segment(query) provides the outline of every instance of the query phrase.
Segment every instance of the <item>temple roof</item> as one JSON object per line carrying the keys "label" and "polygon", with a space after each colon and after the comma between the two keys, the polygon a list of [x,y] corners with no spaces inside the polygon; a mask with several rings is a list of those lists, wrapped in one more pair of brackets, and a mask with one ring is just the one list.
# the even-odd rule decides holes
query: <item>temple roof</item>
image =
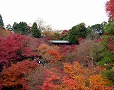
{"label": "temple roof", "polygon": [[71,43],[69,41],[65,40],[50,40],[51,43]]}

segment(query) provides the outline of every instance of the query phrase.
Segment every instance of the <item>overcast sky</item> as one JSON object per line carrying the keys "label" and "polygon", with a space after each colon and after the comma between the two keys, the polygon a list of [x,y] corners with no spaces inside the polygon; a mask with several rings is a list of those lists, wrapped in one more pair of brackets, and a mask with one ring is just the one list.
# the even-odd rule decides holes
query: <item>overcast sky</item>
{"label": "overcast sky", "polygon": [[84,22],[87,26],[90,25],[96,24],[98,23],[102,23],[103,21],[107,21],[108,19],[107,15],[105,11],[105,4],[107,0],[0,0],[0,13],[2,16],[5,25],[10,24],[12,25],[15,22],[19,22],[23,21],[29,23],[27,24],[32,23],[38,19],[38,18],[42,18],[46,23],[47,24],[51,25],[53,29],[60,29],[64,30],[65,29],[69,29],[73,26],[79,23]]}

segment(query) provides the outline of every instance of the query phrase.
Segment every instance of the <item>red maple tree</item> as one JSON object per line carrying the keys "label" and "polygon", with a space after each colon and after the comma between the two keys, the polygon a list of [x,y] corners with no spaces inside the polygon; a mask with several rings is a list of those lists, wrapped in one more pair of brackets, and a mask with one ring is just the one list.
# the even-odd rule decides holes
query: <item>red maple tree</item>
{"label": "red maple tree", "polygon": [[108,15],[112,21],[114,18],[114,0],[109,0],[106,4],[106,11],[108,14]]}
{"label": "red maple tree", "polygon": [[13,61],[14,63],[14,61],[17,62],[18,60],[22,60],[27,57],[30,57],[38,54],[34,52],[33,47],[32,49],[30,42],[31,44],[31,38],[29,38],[26,36],[17,34],[13,34],[5,38],[0,38],[0,63],[7,64],[8,64],[8,63]]}

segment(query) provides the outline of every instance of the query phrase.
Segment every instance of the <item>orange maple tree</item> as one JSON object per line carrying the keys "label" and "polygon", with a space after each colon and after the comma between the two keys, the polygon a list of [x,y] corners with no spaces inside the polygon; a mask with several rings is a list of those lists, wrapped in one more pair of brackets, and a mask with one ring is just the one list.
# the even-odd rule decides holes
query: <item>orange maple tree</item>
{"label": "orange maple tree", "polygon": [[17,64],[12,64],[11,67],[8,68],[3,70],[1,74],[1,79],[0,77],[2,84],[1,82],[2,87],[6,87],[5,88],[7,87],[7,90],[9,88],[13,88],[14,90],[14,88],[18,90],[18,89],[21,90],[21,89],[28,90],[27,88],[28,88],[26,81],[24,78],[24,77],[28,72],[37,67],[38,67],[38,64],[36,62],[27,60],[23,60],[25,61],[18,62]]}
{"label": "orange maple tree", "polygon": [[54,90],[109,90],[114,87],[109,87],[105,85],[109,83],[109,81],[101,76],[101,71],[105,70],[104,68],[100,67],[90,68],[86,68],[81,65],[77,62],[75,62],[72,64],[65,63],[64,66],[64,71],[66,73],[62,75],[64,76],[59,76],[53,72],[50,72],[50,77],[47,78],[44,82],[42,86],[39,87],[43,90],[51,90],[49,89]]}
{"label": "orange maple tree", "polygon": [[59,48],[54,46],[50,46],[47,44],[42,44],[37,48],[39,49],[37,49],[39,54],[42,58],[42,59],[46,60],[50,62],[54,62],[60,60],[61,58],[61,54],[59,52]]}
{"label": "orange maple tree", "polygon": [[105,90],[107,82],[108,83],[110,82],[106,79],[102,78],[101,74],[100,74],[102,70],[104,70],[103,68],[99,67],[93,68],[95,69],[91,68],[86,68],[82,66],[77,62],[74,62],[72,66],[72,64],[69,64],[65,63],[64,65],[64,69],[67,74],[67,75],[64,76],[63,81],[61,85],[59,90]]}

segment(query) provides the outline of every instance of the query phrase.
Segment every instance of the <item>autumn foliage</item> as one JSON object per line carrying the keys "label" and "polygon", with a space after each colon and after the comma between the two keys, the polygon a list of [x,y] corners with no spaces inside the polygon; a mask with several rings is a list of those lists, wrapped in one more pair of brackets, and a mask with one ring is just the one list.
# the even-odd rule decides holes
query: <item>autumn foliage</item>
{"label": "autumn foliage", "polygon": [[[92,58],[93,60],[92,53],[92,52],[95,42],[94,40],[85,40],[85,41],[80,43],[80,45],[78,45],[76,55],[77,55],[76,59],[82,64],[86,66],[92,66],[93,65]],[[100,47],[99,46],[99,48],[100,48]]]}
{"label": "autumn foliage", "polygon": [[93,69],[89,68],[91,69],[87,68],[85,68],[78,63],[79,62],[74,62],[74,63],[73,65],[65,64],[65,68],[64,66],[65,70],[64,68],[65,72],[69,73],[68,74],[68,78],[73,81],[73,82],[70,83],[73,83],[74,82],[74,84],[67,86],[67,90],[71,88],[72,86],[72,89],[77,90],[81,90],[79,89],[84,90],[96,90],[97,87],[97,90],[103,90],[99,88],[101,88],[101,87],[105,88],[105,86],[108,82],[108,80],[102,78],[101,74],[100,73],[100,72],[105,69],[103,69],[99,67],[97,67]]}
{"label": "autumn foliage", "polygon": [[70,62],[71,63],[76,59],[77,55],[76,56],[77,49],[77,45],[73,45],[67,46],[68,45],[64,46],[60,46],[60,52],[62,56],[63,57],[61,57],[64,62]]}
{"label": "autumn foliage", "polygon": [[6,37],[12,34],[12,32],[3,28],[4,27],[0,27],[0,37]]}
{"label": "autumn foliage", "polygon": [[60,53],[59,52],[59,48],[54,46],[50,46],[47,44],[41,44],[41,46],[40,44],[38,48],[37,51],[38,49],[38,54],[43,58],[41,59],[47,60],[49,62],[55,62],[62,59],[60,58],[62,57]]}
{"label": "autumn foliage", "polygon": [[37,67],[38,67],[38,64],[36,62],[27,60],[23,60],[25,61],[18,62],[17,64],[12,64],[10,68],[6,69],[4,69],[1,75],[1,79],[0,77],[2,83],[1,84],[3,88],[7,88],[8,89],[9,88],[16,89],[19,90],[17,89],[22,90],[20,89],[25,90],[29,90],[27,88],[27,86],[28,88],[27,83],[24,77],[25,77],[26,74]]}
{"label": "autumn foliage", "polygon": [[44,85],[40,86],[37,87],[42,89],[40,90],[55,90],[59,88],[59,85],[61,81],[59,80],[61,79],[60,76],[57,75],[57,74],[50,70],[46,70],[47,76],[47,77],[43,83],[43,84]]}
{"label": "autumn foliage", "polygon": [[[75,41],[74,44],[68,45],[56,45],[49,43],[50,39],[54,38],[54,33],[54,31],[42,31],[42,37],[40,38],[36,38],[34,37],[17,34],[4,31],[2,33],[3,37],[0,37],[0,90],[114,90],[114,42],[113,27],[112,29],[113,25],[112,23],[110,28],[110,23],[106,25],[105,30],[106,34],[100,37],[102,37],[103,38],[96,39],[86,38],[86,34],[88,33],[87,28],[86,28],[84,23],[81,23],[81,24],[73,27],[70,33],[70,38]],[[109,1],[108,1],[106,5],[107,11],[112,19],[113,18],[114,18],[112,7],[113,1],[111,0]],[[58,37],[59,33],[55,35],[59,38],[64,40],[68,40],[69,38],[69,30],[65,30],[61,33],[60,37]],[[72,38],[74,34],[77,35],[74,39]],[[79,32],[77,33],[77,29],[79,29]],[[84,29],[85,31],[82,30]],[[1,30],[0,33],[1,35]]]}
{"label": "autumn foliage", "polygon": [[[95,47],[96,52],[93,55],[93,51],[92,53],[95,44],[97,45],[96,43],[100,44],[100,42],[98,42],[90,40],[84,40],[78,45],[71,45],[67,46],[67,45],[60,46],[50,45],[45,43],[41,43],[39,39],[35,39],[25,36],[17,34],[13,34],[10,36],[5,38],[1,38],[0,41],[0,62],[3,64],[8,64],[9,66],[3,69],[0,74],[0,88],[2,89],[23,90],[109,90],[113,90],[113,86],[108,87],[107,84],[111,85],[109,84],[112,82],[106,78],[102,77],[102,71],[106,71],[106,69],[102,67],[98,66],[91,65],[92,61],[96,55],[97,51]],[[108,41],[105,39],[101,39],[106,42],[108,42],[106,44],[111,53],[113,54],[113,47],[109,44],[113,45],[113,39],[109,37]],[[36,58],[41,61],[45,61],[49,62],[43,66],[39,63],[35,61],[29,61],[31,60],[35,60],[30,58]],[[88,66],[89,67],[85,67],[87,62]]]}
{"label": "autumn foliage", "polygon": [[24,36],[17,34],[11,34],[11,35],[5,38],[0,38],[0,62],[3,63],[7,64],[12,62],[16,62],[24,59],[25,58],[37,55],[35,51],[34,53],[35,48],[30,47],[32,46],[31,41],[31,39],[25,36]]}
{"label": "autumn foliage", "polygon": [[94,68],[90,69],[92,68],[86,68],[81,65],[77,62],[74,62],[72,66],[72,64],[65,63],[64,66],[64,72],[67,74],[60,74],[63,76],[58,75],[53,72],[50,72],[50,77],[45,80],[42,86],[38,87],[41,88],[43,90],[51,90],[49,89],[54,90],[105,90],[106,88],[110,88],[105,85],[110,82],[106,79],[102,78],[101,74],[99,73],[104,70],[105,70],[105,69],[101,67],[97,67],[93,69]]}
{"label": "autumn foliage", "polygon": [[106,11],[111,19],[113,20],[114,18],[114,0],[109,0],[106,4]]}

